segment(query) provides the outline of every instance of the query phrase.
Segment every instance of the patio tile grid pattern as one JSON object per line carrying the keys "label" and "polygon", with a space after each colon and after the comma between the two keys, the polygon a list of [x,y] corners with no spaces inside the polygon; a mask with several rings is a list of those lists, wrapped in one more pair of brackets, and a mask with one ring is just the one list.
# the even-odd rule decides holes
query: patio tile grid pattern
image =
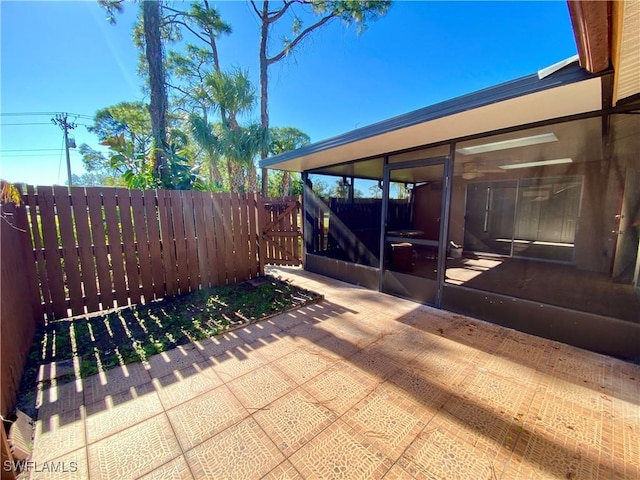
{"label": "patio tile grid pattern", "polygon": [[134,364],[80,381],[50,387],[39,393],[39,406],[31,478],[110,479],[293,479],[297,478],[366,479],[640,479],[640,366],[363,289],[297,269],[272,268],[270,272],[325,295],[324,301],[212,339],[187,345],[154,357],[146,365]]}

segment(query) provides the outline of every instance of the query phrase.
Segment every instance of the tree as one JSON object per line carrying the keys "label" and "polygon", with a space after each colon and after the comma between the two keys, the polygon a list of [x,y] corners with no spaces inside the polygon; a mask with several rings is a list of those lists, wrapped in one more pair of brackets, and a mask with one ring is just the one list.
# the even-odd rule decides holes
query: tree
{"label": "tree", "polygon": [[[274,127],[269,130],[270,134],[269,154],[275,155],[296,149],[309,144],[311,138],[305,133],[300,130],[293,127]],[[291,173],[284,170],[280,176],[281,182],[279,194],[283,196],[291,195],[293,193],[291,187]]]}
{"label": "tree", "polygon": [[[268,68],[293,52],[298,45],[313,32],[335,19],[340,19],[348,24],[357,23],[361,32],[366,27],[367,23],[385,15],[391,5],[391,0],[373,0],[365,1],[343,0],[286,0],[277,3],[275,8],[269,0],[263,0],[260,9],[256,0],[250,0],[251,6],[259,21],[260,25],[259,67],[260,75],[260,110],[261,124],[265,129],[269,129],[268,96]],[[271,53],[269,46],[270,37],[279,20],[286,18],[287,12],[293,16],[291,30],[294,38],[284,38],[281,44],[275,48],[276,53]],[[295,10],[300,8],[309,10],[318,20],[305,28],[299,15]],[[265,195],[268,187],[267,172],[264,168],[262,174],[263,182],[262,189]],[[265,147],[261,153],[262,159],[266,158],[269,152]]]}
{"label": "tree", "polygon": [[163,153],[167,143],[167,112],[168,108],[163,60],[163,52],[160,27],[161,23],[160,2],[156,0],[143,0],[142,4],[144,31],[145,53],[148,66],[150,95],[150,111],[152,131],[154,142],[154,150],[153,155],[155,160],[154,171],[154,176],[162,181],[169,174]]}
{"label": "tree", "polygon": [[[150,94],[150,102],[149,109],[151,120],[151,128],[154,141],[153,151],[154,165],[153,173],[154,177],[161,180],[167,169],[163,153],[166,146],[167,134],[167,116],[168,104],[165,81],[164,58],[161,30],[161,2],[157,0],[142,0],[142,18],[143,24],[145,56],[148,69],[148,78]],[[122,13],[124,0],[98,0],[99,4],[105,8],[110,22],[115,24],[115,12]]]}

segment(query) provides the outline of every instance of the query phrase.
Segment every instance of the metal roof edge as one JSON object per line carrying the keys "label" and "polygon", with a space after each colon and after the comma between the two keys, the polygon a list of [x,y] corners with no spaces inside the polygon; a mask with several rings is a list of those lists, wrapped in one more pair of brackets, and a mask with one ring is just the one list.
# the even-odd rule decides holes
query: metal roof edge
{"label": "metal roof edge", "polygon": [[279,163],[308,155],[313,154],[383,134],[488,105],[557,87],[602,76],[601,74],[591,74],[580,67],[576,61],[540,79],[536,73],[444,101],[362,127],[297,149],[264,159],[259,162],[260,167],[266,168]]}

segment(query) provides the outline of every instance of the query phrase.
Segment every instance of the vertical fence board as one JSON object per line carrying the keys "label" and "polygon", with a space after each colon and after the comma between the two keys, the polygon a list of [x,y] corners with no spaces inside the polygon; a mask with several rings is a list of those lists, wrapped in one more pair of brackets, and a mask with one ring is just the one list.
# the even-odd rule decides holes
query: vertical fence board
{"label": "vertical fence board", "polygon": [[259,272],[261,276],[264,275],[265,271],[264,269],[266,260],[267,252],[267,245],[266,238],[264,234],[264,230],[267,222],[267,218],[265,210],[264,200],[262,197],[258,197],[257,201],[258,231],[259,253]]}
{"label": "vertical fence board", "polygon": [[87,202],[89,209],[90,223],[93,239],[93,247],[97,270],[99,287],[99,296],[103,309],[113,308],[113,289],[110,274],[110,268],[106,243],[106,236],[103,219],[102,198],[99,189],[95,188],[87,189]]}
{"label": "vertical fence board", "polygon": [[198,262],[200,275],[200,283],[202,287],[209,287],[211,282],[210,279],[210,273],[208,265],[207,235],[213,235],[213,231],[209,232],[205,229],[204,212],[204,192],[193,192],[193,196],[196,227],[196,235]]}
{"label": "vertical fence board", "polygon": [[165,281],[166,296],[174,296],[177,292],[177,279],[175,253],[175,241],[170,217],[171,205],[171,199],[165,190],[157,190],[158,208],[158,212],[160,223],[160,232],[162,257]]}
{"label": "vertical fence board", "polygon": [[132,220],[132,209],[129,194],[129,190],[119,187],[116,191],[119,209],[124,250],[125,264],[127,279],[128,294],[131,303],[136,304],[141,302],[141,286],[136,249],[134,232]]}
{"label": "vertical fence board", "polygon": [[64,288],[65,282],[62,269],[54,205],[54,199],[51,187],[38,187],[38,197],[42,226],[45,254],[47,274],[49,281],[49,285],[52,297],[53,311],[55,317],[59,319],[68,317],[66,295]]}
{"label": "vertical fence board", "polygon": [[240,209],[240,223],[241,241],[242,249],[240,253],[242,260],[243,280],[251,279],[250,258],[249,237],[248,216],[248,194],[241,194],[239,205]]}
{"label": "vertical fence board", "polygon": [[[302,215],[304,211],[302,208],[301,197],[294,197],[298,207],[292,214],[292,218],[293,220],[292,224],[293,230],[297,232],[300,231],[299,224],[298,220],[299,214]],[[293,251],[296,259],[302,259],[302,253],[300,249],[300,244],[302,236],[292,238],[294,242],[294,247]]]}
{"label": "vertical fence board", "polygon": [[207,269],[209,276],[209,281],[211,286],[214,286],[218,284],[218,270],[216,248],[216,232],[214,224],[214,216],[212,194],[208,192],[202,196],[203,204],[203,220],[206,233],[207,263]]}
{"label": "vertical fence board", "polygon": [[246,268],[246,249],[243,244],[241,218],[241,198],[240,194],[232,193],[231,198],[232,224],[234,256],[235,274],[235,282],[240,282],[244,280],[248,277],[245,270]]}
{"label": "vertical fence board", "polygon": [[223,194],[215,194],[212,196],[213,212],[213,218],[215,235],[216,251],[216,262],[218,267],[217,274],[217,285],[224,285],[227,283],[226,248],[226,244],[224,218],[222,205],[223,201]]}
{"label": "vertical fence board", "polygon": [[257,212],[256,208],[257,204],[257,194],[253,193],[248,195],[247,199],[248,217],[249,241],[249,253],[250,273],[252,278],[258,276],[259,270],[258,252],[257,223]]}
{"label": "vertical fence board", "polygon": [[200,283],[199,276],[200,276],[195,235],[195,225],[193,201],[193,191],[183,191],[183,208],[185,231],[187,255],[188,259],[189,281],[189,286],[191,291],[196,291]]}
{"label": "vertical fence board", "polygon": [[233,228],[231,202],[231,197],[233,194],[224,193],[222,196],[222,211],[223,215],[222,221],[224,226],[223,230],[225,238],[225,261],[227,277],[227,282],[230,284],[236,283],[236,277],[235,260],[233,240]]}
{"label": "vertical fence board", "polygon": [[47,273],[43,243],[41,233],[41,226],[39,208],[36,201],[36,197],[33,186],[27,186],[27,194],[25,203],[29,206],[29,219],[32,242],[35,254],[35,259],[37,263],[37,270],[40,286],[40,293],[43,303],[43,309],[50,319],[53,313],[52,306],[52,300]]}
{"label": "vertical fence board", "polygon": [[112,188],[105,188],[103,191],[103,200],[109,252],[111,262],[115,297],[118,306],[123,306],[129,303],[127,288],[125,280],[125,270],[123,256],[123,244],[121,238],[121,224],[116,207],[117,202],[116,195],[116,190]]}
{"label": "vertical fence board", "polygon": [[[22,248],[22,261],[26,275],[28,287],[28,294],[32,309],[31,315],[32,321],[37,319],[37,323],[41,323],[44,319],[43,314],[43,308],[40,294],[35,256],[34,251],[27,214],[27,206],[24,204],[16,209],[15,216],[16,226],[20,231],[22,239],[20,243]],[[24,197],[21,185],[17,187],[21,197]]]}
{"label": "vertical fence board", "polygon": [[161,253],[160,234],[158,223],[158,215],[156,207],[157,201],[155,191],[151,190],[146,190],[143,195],[144,197],[145,213],[147,226],[150,256],[151,260],[151,269],[154,287],[154,292],[157,299],[165,296],[165,283]]}
{"label": "vertical fence board", "polygon": [[153,300],[153,284],[150,261],[149,249],[145,218],[145,213],[143,201],[142,191],[138,190],[130,190],[133,213],[133,220],[136,239],[137,252],[141,279],[142,283],[142,293],[144,297],[144,302],[148,303]]}
{"label": "vertical fence board", "polygon": [[174,235],[175,233],[176,257],[178,276],[178,283],[181,295],[189,291],[189,271],[186,246],[183,206],[183,200],[180,191],[170,191]]}
{"label": "vertical fence board", "polygon": [[84,188],[80,187],[70,187],[77,236],[78,240],[78,249],[80,261],[80,267],[81,279],[84,291],[85,304],[88,312],[94,312],[99,310],[99,305],[98,292],[96,280],[96,271],[92,246],[91,233],[89,229],[88,212],[87,202]]}
{"label": "vertical fence board", "polygon": [[66,274],[67,286],[69,294],[69,301],[72,314],[77,315],[84,313],[84,304],[80,278],[76,239],[74,233],[74,227],[71,212],[71,205],[69,197],[69,192],[67,187],[55,186],[53,188],[60,232],[61,243],[64,265],[64,270]]}

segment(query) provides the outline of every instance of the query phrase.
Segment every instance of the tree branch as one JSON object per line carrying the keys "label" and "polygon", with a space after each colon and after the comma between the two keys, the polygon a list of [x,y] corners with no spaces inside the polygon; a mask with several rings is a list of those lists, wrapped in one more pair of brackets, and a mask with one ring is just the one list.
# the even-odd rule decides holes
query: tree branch
{"label": "tree branch", "polygon": [[[274,12],[269,12],[269,13],[266,20],[268,23],[272,23],[276,21],[282,17],[291,6],[294,2],[285,0],[284,2],[284,6],[278,11]],[[276,13],[273,15],[271,14]]]}
{"label": "tree branch", "polygon": [[182,21],[174,20],[174,23],[183,26],[188,30],[195,36],[205,43],[209,44],[209,40],[201,34],[197,32],[190,26],[186,23]]}
{"label": "tree branch", "polygon": [[255,3],[255,0],[250,0],[250,3],[257,16],[262,20],[264,20],[262,14]]}
{"label": "tree branch", "polygon": [[324,17],[320,20],[314,24],[308,27],[304,30],[286,47],[279,53],[273,57],[267,59],[267,63],[271,64],[275,63],[284,57],[287,53],[295,48],[298,43],[302,40],[309,34],[316,29],[320,27],[332,19],[337,17],[337,12],[333,11],[328,15]]}

